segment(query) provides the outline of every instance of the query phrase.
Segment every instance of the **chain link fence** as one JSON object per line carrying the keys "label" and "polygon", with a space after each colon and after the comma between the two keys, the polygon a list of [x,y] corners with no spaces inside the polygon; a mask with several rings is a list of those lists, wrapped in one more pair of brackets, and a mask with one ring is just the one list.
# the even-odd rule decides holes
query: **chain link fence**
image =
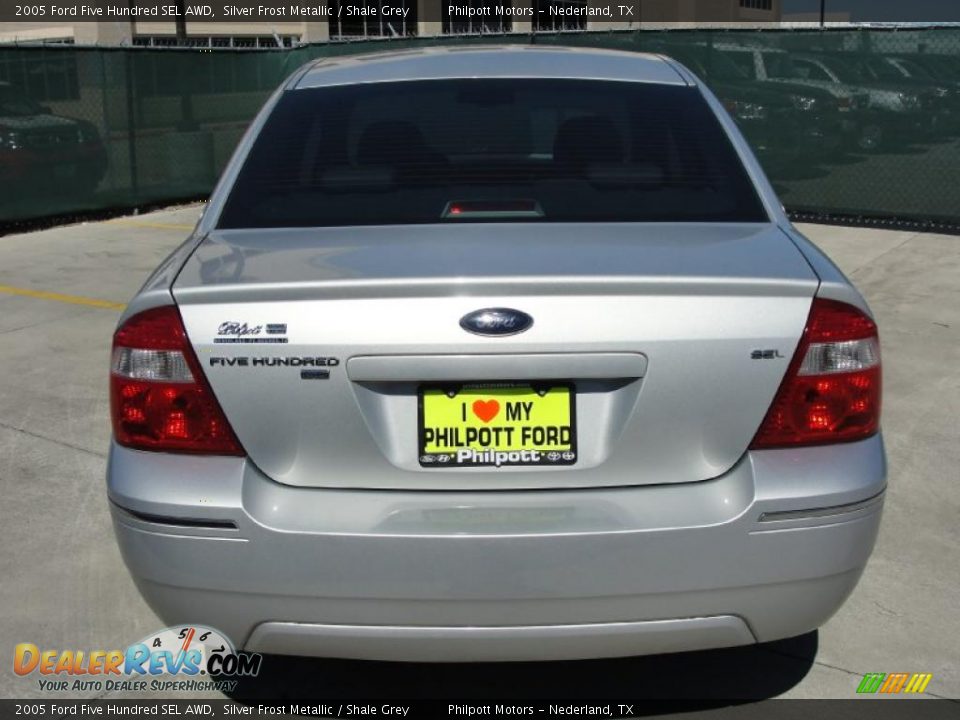
{"label": "chain link fence", "polygon": [[742,128],[788,209],[796,213],[890,219],[960,225],[960,28],[783,31],[749,30],[596,32],[374,41],[306,46],[287,50],[253,51],[130,48],[0,47],[0,224],[87,211],[123,209],[207,195],[250,120],[272,90],[295,69],[312,58],[449,44],[527,43],[591,47],[662,53],[675,57],[705,79]]}

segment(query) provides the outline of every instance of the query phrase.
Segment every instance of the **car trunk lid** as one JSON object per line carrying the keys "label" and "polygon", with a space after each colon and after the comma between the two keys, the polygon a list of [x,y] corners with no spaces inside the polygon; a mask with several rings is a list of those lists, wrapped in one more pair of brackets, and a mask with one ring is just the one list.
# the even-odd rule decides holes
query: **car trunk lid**
{"label": "car trunk lid", "polygon": [[[675,483],[703,480],[725,473],[741,458],[769,406],[800,337],[818,280],[796,247],[772,224],[474,224],[384,227],[214,231],[186,263],[172,289],[189,336],[212,387],[250,459],[275,481],[302,486],[446,489],[519,489]],[[534,466],[462,467],[424,463],[420,428],[424,390],[437,387],[455,392],[472,383],[488,386],[518,383],[569,388],[576,459]],[[495,337],[466,332],[459,323],[465,315],[483,308],[512,308],[530,315],[534,324],[523,333]],[[485,404],[483,394],[468,397]]]}

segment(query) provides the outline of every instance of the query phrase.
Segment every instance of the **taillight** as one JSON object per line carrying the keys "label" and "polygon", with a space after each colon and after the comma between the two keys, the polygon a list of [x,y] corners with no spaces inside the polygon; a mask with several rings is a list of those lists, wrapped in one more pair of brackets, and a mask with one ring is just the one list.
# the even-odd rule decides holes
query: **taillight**
{"label": "taillight", "polygon": [[171,305],[142,312],[129,319],[114,334],[111,364],[111,410],[114,435],[119,444],[141,450],[229,455],[244,455],[243,451],[202,373],[198,362],[190,346],[178,310]]}
{"label": "taillight", "polygon": [[881,371],[879,341],[875,323],[857,308],[837,301],[814,299],[805,331],[779,390],[751,445],[754,449],[853,441],[871,436],[878,431],[881,405]]}

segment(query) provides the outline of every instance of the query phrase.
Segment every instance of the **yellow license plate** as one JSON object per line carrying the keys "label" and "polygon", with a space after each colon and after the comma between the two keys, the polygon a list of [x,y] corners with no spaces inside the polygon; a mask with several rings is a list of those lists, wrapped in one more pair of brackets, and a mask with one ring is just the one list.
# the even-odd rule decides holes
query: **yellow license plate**
{"label": "yellow license plate", "polygon": [[419,395],[419,461],[423,468],[438,468],[571,465],[576,462],[575,392],[572,384],[551,382],[540,384],[467,384],[459,386],[422,386]]}

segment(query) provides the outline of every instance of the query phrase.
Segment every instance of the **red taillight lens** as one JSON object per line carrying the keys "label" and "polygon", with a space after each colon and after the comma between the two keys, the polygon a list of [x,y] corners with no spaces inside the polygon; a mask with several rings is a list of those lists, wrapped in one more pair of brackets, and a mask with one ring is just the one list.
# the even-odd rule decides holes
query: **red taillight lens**
{"label": "red taillight lens", "polygon": [[875,322],[855,307],[831,300],[814,299],[805,331],[781,386],[750,448],[755,449],[852,441],[869,437],[878,431],[881,405],[881,371],[878,335]]}
{"label": "red taillight lens", "polygon": [[205,379],[187,339],[179,313],[173,305],[149,310],[132,317],[119,328],[114,336],[111,364],[111,408],[114,436],[119,444],[141,450],[229,455],[244,455],[243,451]]}

